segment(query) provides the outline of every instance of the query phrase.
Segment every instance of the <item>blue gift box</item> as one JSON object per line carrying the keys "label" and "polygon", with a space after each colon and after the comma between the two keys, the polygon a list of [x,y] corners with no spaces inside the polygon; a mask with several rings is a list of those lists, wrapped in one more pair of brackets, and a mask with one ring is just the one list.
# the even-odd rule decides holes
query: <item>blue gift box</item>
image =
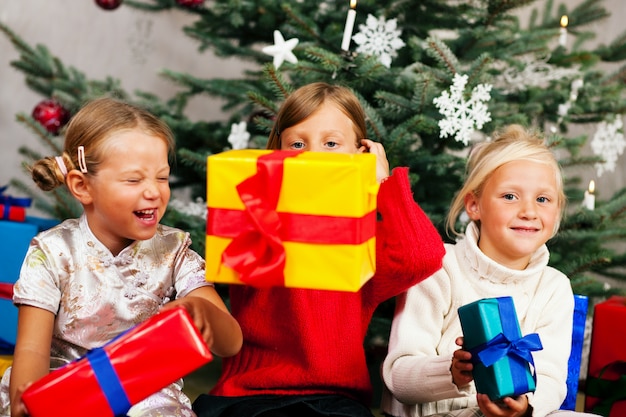
{"label": "blue gift box", "polygon": [[[25,222],[17,222],[0,220],[0,283],[7,283],[12,284],[17,281],[23,261],[31,241],[34,236],[39,232],[58,224],[57,220],[46,219],[26,216]],[[10,298],[0,297],[0,316],[2,319],[0,322],[0,342],[11,345],[15,344],[17,329],[17,309],[13,304]]]}
{"label": "blue gift box", "polygon": [[472,352],[473,376],[477,391],[488,395],[492,401],[508,396],[513,397],[534,391],[536,383],[534,369],[534,363],[531,352],[542,349],[539,336],[535,333],[522,337],[512,297],[499,297],[482,299],[460,307],[458,311],[464,337],[464,349]]}
{"label": "blue gift box", "polygon": [[573,319],[573,329],[571,351],[568,363],[568,374],[566,383],[568,388],[566,397],[560,408],[562,410],[575,410],[577,400],[582,358],[583,352],[584,337],[588,308],[588,297],[583,295],[574,295],[575,305]]}
{"label": "blue gift box", "polygon": [[12,300],[0,298],[0,316],[2,320],[0,323],[0,355],[12,353],[16,341],[17,331],[17,315],[18,311],[17,307],[13,304]]}
{"label": "blue gift box", "polygon": [[0,220],[0,236],[3,236],[0,240],[0,275],[0,282],[10,283],[14,283],[19,276],[20,269],[31,240],[38,232],[37,225],[25,222],[20,222],[4,221]]}

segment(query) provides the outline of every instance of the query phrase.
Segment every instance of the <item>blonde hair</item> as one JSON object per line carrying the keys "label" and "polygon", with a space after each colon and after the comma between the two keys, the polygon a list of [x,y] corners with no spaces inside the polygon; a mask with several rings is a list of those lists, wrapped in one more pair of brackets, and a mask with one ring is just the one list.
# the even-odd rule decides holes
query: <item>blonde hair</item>
{"label": "blonde hair", "polygon": [[267,149],[281,150],[281,142],[280,135],[284,130],[297,124],[304,120],[317,110],[325,101],[332,101],[353,123],[356,135],[357,147],[360,146],[360,140],[366,138],[365,113],[358,99],[351,90],[345,87],[321,82],[316,82],[301,87],[289,95],[279,110],[268,140]]}
{"label": "blonde hair", "polygon": [[[106,151],[105,146],[108,138],[113,134],[120,131],[130,129],[139,129],[151,135],[162,139],[167,145],[169,155],[173,157],[175,146],[175,139],[167,124],[146,110],[122,101],[107,97],[94,100],[83,106],[71,119],[66,129],[64,147],[61,157],[68,172],[79,167],[78,150],[82,145],[84,152],[84,160],[87,170],[86,175],[93,175],[97,174],[99,166],[106,157]],[[65,183],[65,174],[54,157],[45,157],[33,163],[30,169],[32,178],[39,188],[45,191],[51,190]]]}
{"label": "blonde hair", "polygon": [[563,187],[563,180],[560,166],[554,155],[539,134],[525,129],[519,125],[510,125],[503,130],[495,133],[493,141],[480,143],[471,150],[466,167],[466,178],[464,184],[453,200],[446,221],[446,229],[457,237],[462,233],[456,230],[456,221],[461,212],[465,209],[465,196],[471,193],[479,198],[486,182],[499,167],[507,163],[515,161],[530,161],[545,164],[553,168],[558,193],[557,204],[561,210],[553,232],[554,236],[558,230],[566,200]]}

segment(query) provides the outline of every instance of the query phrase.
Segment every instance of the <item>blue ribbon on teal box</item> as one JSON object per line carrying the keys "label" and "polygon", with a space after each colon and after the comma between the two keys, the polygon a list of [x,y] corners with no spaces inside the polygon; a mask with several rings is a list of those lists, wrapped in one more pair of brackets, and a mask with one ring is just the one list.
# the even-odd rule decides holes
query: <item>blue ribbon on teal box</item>
{"label": "blue ribbon on teal box", "polygon": [[513,397],[535,391],[536,381],[532,351],[542,350],[541,341],[536,333],[522,337],[512,297],[499,297],[479,300],[461,307],[458,311],[464,336],[464,349],[472,352],[473,375],[477,391],[486,394],[493,400],[509,396]]}

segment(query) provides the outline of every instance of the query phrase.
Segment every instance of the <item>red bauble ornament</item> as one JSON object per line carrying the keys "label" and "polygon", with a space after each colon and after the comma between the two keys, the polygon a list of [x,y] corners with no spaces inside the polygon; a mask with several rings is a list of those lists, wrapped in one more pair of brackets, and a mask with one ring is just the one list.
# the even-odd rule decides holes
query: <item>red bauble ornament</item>
{"label": "red bauble ornament", "polygon": [[176,0],[177,4],[181,6],[190,8],[197,7],[201,6],[204,2],[206,0]]}
{"label": "red bauble ornament", "polygon": [[62,127],[69,121],[70,113],[60,103],[53,99],[48,99],[41,102],[33,109],[32,116],[39,123],[49,132],[56,135]]}
{"label": "red bauble ornament", "polygon": [[95,0],[96,4],[99,6],[103,9],[108,10],[112,10],[117,8],[121,5],[122,1],[123,0]]}

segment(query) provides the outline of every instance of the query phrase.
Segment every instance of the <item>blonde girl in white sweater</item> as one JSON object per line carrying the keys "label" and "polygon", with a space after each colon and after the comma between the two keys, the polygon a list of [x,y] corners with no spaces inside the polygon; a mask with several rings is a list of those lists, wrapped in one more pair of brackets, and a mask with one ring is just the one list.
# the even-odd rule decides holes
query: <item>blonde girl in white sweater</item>
{"label": "blonde girl in white sweater", "polygon": [[[562,176],[558,162],[540,137],[515,124],[496,135],[495,140],[477,145],[468,158],[466,182],[453,201],[447,221],[448,229],[460,238],[456,244],[447,244],[443,267],[431,277],[416,285],[399,297],[390,337],[389,351],[383,365],[383,377],[386,388],[383,393],[382,411],[388,415],[399,417],[446,416],[541,417],[558,413],[562,416],[583,414],[558,410],[566,395],[567,366],[571,345],[574,300],[568,277],[548,265],[549,254],[545,243],[557,233],[565,201]],[[471,372],[470,353],[461,349],[463,339],[457,308],[482,298],[513,296],[522,334],[539,333],[544,349],[533,353],[537,378],[536,392],[514,398],[506,397],[500,405],[476,391]],[[464,209],[471,221],[462,235],[455,228],[456,219]]]}

